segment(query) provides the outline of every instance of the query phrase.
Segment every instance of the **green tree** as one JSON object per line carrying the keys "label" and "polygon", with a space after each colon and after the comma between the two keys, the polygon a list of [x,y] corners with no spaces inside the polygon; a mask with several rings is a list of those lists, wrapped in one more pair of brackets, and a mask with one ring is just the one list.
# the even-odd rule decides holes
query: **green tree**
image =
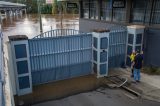
{"label": "green tree", "polygon": [[52,5],[52,14],[57,14],[58,12],[58,4],[57,0],[54,0],[53,4]]}

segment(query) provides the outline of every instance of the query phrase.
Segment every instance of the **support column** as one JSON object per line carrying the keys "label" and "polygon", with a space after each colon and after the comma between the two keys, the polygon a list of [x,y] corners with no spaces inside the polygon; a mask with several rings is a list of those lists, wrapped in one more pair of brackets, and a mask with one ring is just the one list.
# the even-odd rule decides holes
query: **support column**
{"label": "support column", "polygon": [[127,0],[126,3],[126,23],[130,23],[131,10],[132,4],[132,0]]}
{"label": "support column", "polygon": [[127,49],[126,64],[127,66],[131,66],[130,56],[133,51],[138,51],[136,50],[142,51],[143,39],[145,26],[136,25],[132,25],[127,27],[128,31],[127,44]]}
{"label": "support column", "polygon": [[110,31],[108,30],[94,30],[93,34],[92,32],[93,36],[93,69],[96,74],[97,74],[97,78],[103,77],[108,75],[108,57],[109,41],[109,35]]}
{"label": "support column", "polygon": [[83,15],[83,1],[81,0],[79,2],[79,10],[80,18],[81,18],[85,17]]}
{"label": "support column", "polygon": [[13,74],[16,80],[16,85],[17,93],[18,95],[22,95],[30,93],[32,93],[32,82],[31,73],[30,60],[29,49],[28,42],[28,38],[25,36],[11,36],[10,35],[9,40],[11,47],[12,56],[14,69],[12,71],[14,70],[14,74]]}
{"label": "support column", "polygon": [[102,0],[97,0],[97,6],[98,10],[97,8],[98,14],[98,20],[101,20],[101,12]]}

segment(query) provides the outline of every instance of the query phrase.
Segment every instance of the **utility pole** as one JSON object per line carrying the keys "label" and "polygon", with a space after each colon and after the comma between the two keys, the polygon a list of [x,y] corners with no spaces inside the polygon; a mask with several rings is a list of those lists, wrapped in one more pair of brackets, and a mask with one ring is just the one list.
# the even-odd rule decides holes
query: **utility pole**
{"label": "utility pole", "polygon": [[43,33],[42,21],[41,12],[41,6],[40,8],[41,4],[41,0],[37,0],[38,10],[39,19],[40,25],[40,33]]}

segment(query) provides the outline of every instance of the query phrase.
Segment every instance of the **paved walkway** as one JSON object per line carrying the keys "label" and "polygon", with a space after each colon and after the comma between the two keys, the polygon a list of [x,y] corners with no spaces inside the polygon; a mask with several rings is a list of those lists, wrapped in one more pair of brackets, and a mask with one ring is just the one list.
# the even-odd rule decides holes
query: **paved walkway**
{"label": "paved walkway", "polygon": [[99,88],[99,89],[89,92],[85,93],[81,93],[77,95],[67,97],[63,99],[51,101],[46,102],[34,105],[32,106],[160,106],[160,103],[146,100],[139,98],[134,98],[134,96],[128,93],[123,90],[119,89]]}
{"label": "paved walkway", "polygon": [[143,94],[141,95],[142,97],[143,98],[156,101],[160,102],[160,76],[156,75],[149,75],[142,73],[141,74],[141,82],[139,83],[132,83],[133,79],[133,78],[130,77],[130,69],[124,69],[118,68],[120,69],[115,69],[111,71],[110,70],[110,75],[119,75],[125,77],[127,77],[129,82],[131,83],[131,88],[132,86],[134,90],[135,89],[141,92]]}

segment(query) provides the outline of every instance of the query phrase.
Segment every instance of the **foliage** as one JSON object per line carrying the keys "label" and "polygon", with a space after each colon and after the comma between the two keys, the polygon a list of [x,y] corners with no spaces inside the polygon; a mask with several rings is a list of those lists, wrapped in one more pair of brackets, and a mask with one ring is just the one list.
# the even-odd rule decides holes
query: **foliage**
{"label": "foliage", "polygon": [[41,13],[44,14],[52,14],[52,5],[46,4],[47,5],[43,5],[41,9]]}
{"label": "foliage", "polygon": [[[59,14],[59,8],[61,4],[62,9],[62,13],[65,14],[71,14],[75,13],[73,14],[78,14],[79,10],[78,8],[74,9],[67,9],[66,5],[68,1],[59,2],[56,0],[52,0],[54,1],[53,4],[48,4],[44,3],[47,1],[45,0],[3,0],[5,1],[19,3],[26,4],[27,6],[27,12],[30,13],[38,13],[38,7],[37,3],[40,3],[41,11],[42,14]],[[78,1],[76,0],[73,2],[78,4]]]}

